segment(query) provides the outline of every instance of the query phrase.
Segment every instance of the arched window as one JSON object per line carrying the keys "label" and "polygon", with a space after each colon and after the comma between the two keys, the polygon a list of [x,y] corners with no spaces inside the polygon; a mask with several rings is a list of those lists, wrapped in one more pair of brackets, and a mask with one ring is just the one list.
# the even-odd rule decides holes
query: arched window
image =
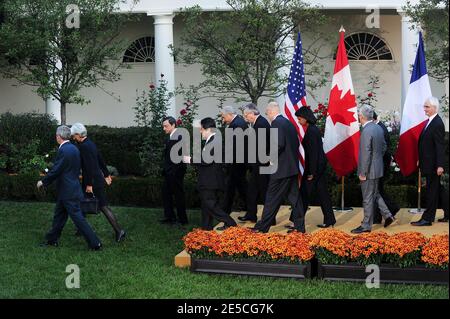
{"label": "arched window", "polygon": [[[393,59],[391,51],[387,45],[385,41],[384,41],[376,35],[369,33],[355,33],[345,37],[345,44],[348,57],[349,60],[383,60],[392,61]],[[334,56],[334,60],[336,57],[336,50]]]}
{"label": "arched window", "polygon": [[131,44],[125,52],[123,58],[123,62],[128,63],[136,63],[155,62],[155,42],[154,37],[147,36],[149,37],[143,37],[138,39]]}

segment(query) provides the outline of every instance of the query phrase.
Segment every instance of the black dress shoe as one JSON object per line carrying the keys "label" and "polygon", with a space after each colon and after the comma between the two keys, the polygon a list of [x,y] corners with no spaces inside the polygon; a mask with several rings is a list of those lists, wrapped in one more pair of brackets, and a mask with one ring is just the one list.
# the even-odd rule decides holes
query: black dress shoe
{"label": "black dress shoe", "polygon": [[356,228],[350,231],[352,232],[350,233],[357,234],[368,232],[371,232],[371,230],[365,229],[362,227],[360,226]]}
{"label": "black dress shoe", "polygon": [[411,222],[411,225],[414,226],[431,226],[432,224],[432,222],[429,222],[421,219],[421,220],[415,222]]}
{"label": "black dress shoe", "polygon": [[257,219],[256,221],[256,218],[245,216],[239,216],[238,219],[239,220],[243,222],[250,221],[254,223],[256,223]]}
{"label": "black dress shoe", "polygon": [[286,232],[289,233],[297,232],[303,233],[307,232],[303,229],[299,229],[293,228],[294,229],[290,229]]}
{"label": "black dress shoe", "polygon": [[162,224],[175,224],[176,222],[176,220],[170,219],[164,218],[166,219],[159,220],[159,223]]}
{"label": "black dress shoe", "polygon": [[400,210],[399,206],[398,208],[396,208],[392,211],[391,212],[392,216],[395,216]]}
{"label": "black dress shoe", "polygon": [[102,250],[102,245],[100,242],[97,246],[93,247],[90,248],[90,250],[94,251],[98,251]]}
{"label": "black dress shoe", "polygon": [[224,225],[220,227],[215,228],[217,229],[215,230],[222,231],[223,231],[229,228],[229,227],[233,227],[232,226]]}
{"label": "black dress shoe", "polygon": [[394,217],[390,217],[386,219],[384,225],[385,228],[392,224],[394,222],[395,218]]}
{"label": "black dress shoe", "polygon": [[123,230],[122,230],[117,234],[116,235],[116,242],[120,242],[124,240],[126,236],[126,232]]}
{"label": "black dress shoe", "polygon": [[334,224],[329,224],[323,223],[325,224],[318,224],[317,227],[320,228],[325,228],[334,227]]}
{"label": "black dress shoe", "polygon": [[443,217],[445,218],[438,219],[438,222],[449,222],[449,218],[447,217]]}
{"label": "black dress shoe", "polygon": [[42,247],[58,247],[58,242],[45,241],[45,242],[40,243],[39,246]]}
{"label": "black dress shoe", "polygon": [[374,226],[376,224],[381,224],[382,222],[382,220],[374,220],[373,222]]}

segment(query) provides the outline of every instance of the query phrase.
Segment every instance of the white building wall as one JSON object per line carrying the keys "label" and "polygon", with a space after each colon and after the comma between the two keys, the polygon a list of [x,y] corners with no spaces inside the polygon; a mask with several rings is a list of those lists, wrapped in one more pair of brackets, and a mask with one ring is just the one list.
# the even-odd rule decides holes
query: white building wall
{"label": "white building wall", "polygon": [[[375,106],[379,109],[401,111],[401,33],[400,16],[396,14],[381,16],[380,30],[366,29],[365,24],[366,15],[350,13],[348,10],[342,11],[331,10],[327,12],[334,16],[334,20],[326,29],[331,34],[336,34],[335,40],[323,47],[321,54],[329,57],[323,61],[326,68],[332,73],[334,66],[332,55],[337,45],[339,27],[342,23],[346,29],[346,34],[357,32],[373,32],[385,40],[392,51],[394,61],[351,61],[350,65],[356,94],[361,94],[367,87],[369,75],[380,75],[380,88],[378,92],[378,101]],[[155,82],[154,63],[132,64],[132,69],[123,69],[121,81],[113,83],[103,83],[105,90],[112,92],[120,101],[97,88],[89,88],[82,91],[92,103],[84,106],[76,105],[68,105],[67,112],[68,124],[76,122],[122,127],[134,125],[134,112],[132,108],[135,104],[136,95],[148,88],[149,84]],[[15,81],[0,79],[0,112],[11,111],[15,113],[34,111],[45,112],[45,106],[44,101],[31,91],[31,87],[21,86],[17,87],[13,86]],[[140,22],[130,23],[122,34],[131,43],[142,36],[154,36],[153,18],[142,13]],[[176,85],[183,83],[184,85],[197,84],[203,79],[199,65],[185,67],[181,65],[175,65],[175,77]],[[212,98],[202,98],[200,101],[199,118],[207,116],[216,117],[218,101]],[[318,97],[316,102],[309,95],[308,103],[315,107],[317,103],[327,101],[331,83],[331,76],[330,83],[314,94]],[[178,16],[174,18],[174,46],[180,45],[180,36],[183,26]],[[445,93],[444,85],[432,80],[432,86],[433,94],[439,97]],[[177,114],[183,106],[183,98],[177,97]],[[260,107],[264,111],[267,100],[262,98],[259,102]],[[239,106],[245,103],[236,104],[231,100],[226,102]],[[308,43],[308,38],[303,37],[303,42]]]}

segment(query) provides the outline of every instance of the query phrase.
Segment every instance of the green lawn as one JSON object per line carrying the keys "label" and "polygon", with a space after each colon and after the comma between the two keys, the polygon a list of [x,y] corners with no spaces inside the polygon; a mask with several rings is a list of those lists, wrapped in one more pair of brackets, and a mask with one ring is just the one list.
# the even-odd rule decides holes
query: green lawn
{"label": "green lawn", "polygon": [[[183,246],[181,238],[199,222],[199,211],[193,211],[188,214],[192,224],[184,229],[177,226],[161,226],[156,222],[161,216],[161,210],[123,207],[115,207],[114,211],[128,232],[128,238],[123,244],[116,244],[113,240],[112,231],[104,216],[89,216],[89,220],[104,243],[104,251],[96,252],[88,251],[84,240],[73,235],[75,231],[73,224],[69,221],[64,231],[58,248],[42,248],[38,246],[51,223],[53,203],[21,203],[0,201],[0,298],[449,298],[448,287],[408,285],[383,285],[378,289],[367,289],[364,284],[346,283],[329,283],[316,280],[299,281],[288,279],[281,279],[239,276],[195,274],[186,269],[178,269],[173,264],[174,256],[181,251]],[[80,268],[80,289],[67,289],[65,285],[66,274],[65,269],[68,264],[77,264]]]}

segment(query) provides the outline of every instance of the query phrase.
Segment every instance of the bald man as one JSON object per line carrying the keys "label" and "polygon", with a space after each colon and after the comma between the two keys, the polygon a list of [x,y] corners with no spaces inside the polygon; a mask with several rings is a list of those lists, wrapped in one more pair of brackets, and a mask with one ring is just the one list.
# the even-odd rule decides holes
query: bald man
{"label": "bald man", "polygon": [[266,114],[271,124],[271,128],[277,129],[278,133],[277,147],[278,149],[278,165],[276,170],[270,176],[264,207],[261,220],[257,222],[253,230],[260,232],[268,232],[277,213],[284,199],[287,199],[292,208],[291,214],[294,224],[294,229],[289,230],[288,232],[296,231],[305,233],[303,202],[300,195],[298,175],[299,175],[298,153],[299,147],[299,141],[296,129],[290,121],[281,115],[279,105],[275,102],[270,102],[266,109]]}

